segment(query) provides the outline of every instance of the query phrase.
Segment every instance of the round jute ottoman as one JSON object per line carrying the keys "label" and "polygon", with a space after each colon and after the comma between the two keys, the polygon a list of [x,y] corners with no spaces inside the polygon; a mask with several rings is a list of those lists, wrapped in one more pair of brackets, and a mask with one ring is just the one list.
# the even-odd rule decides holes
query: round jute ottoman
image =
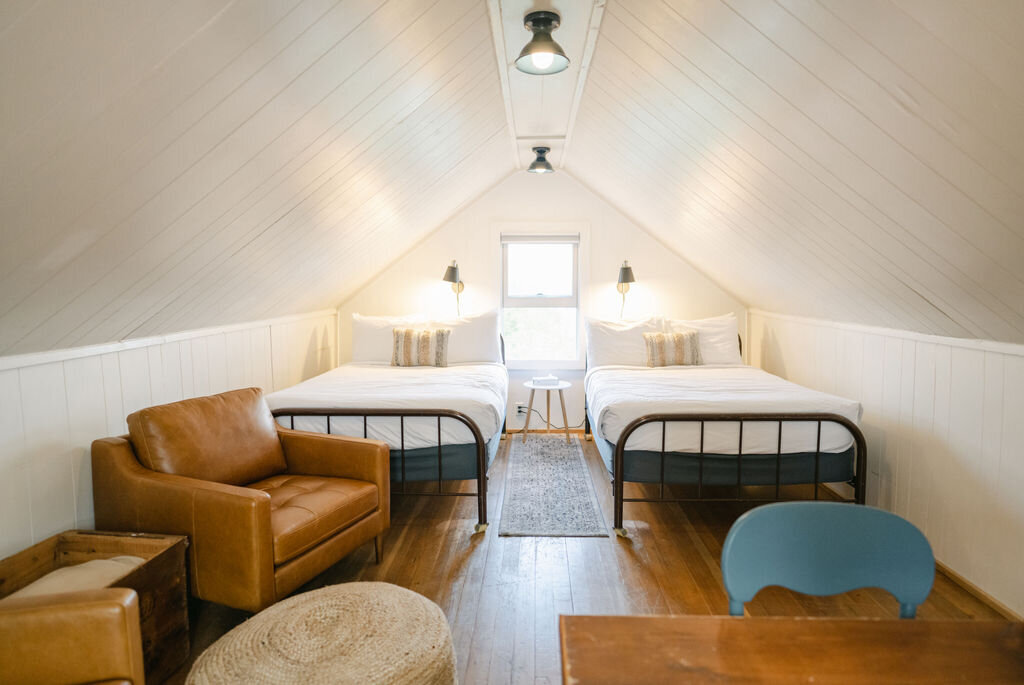
{"label": "round jute ottoman", "polygon": [[427,598],[399,586],[377,582],[356,582],[330,586],[288,598],[264,610],[223,636],[197,659],[186,682],[197,685],[233,683],[272,684],[370,683],[451,685],[456,682],[454,654],[449,626],[441,609]]}

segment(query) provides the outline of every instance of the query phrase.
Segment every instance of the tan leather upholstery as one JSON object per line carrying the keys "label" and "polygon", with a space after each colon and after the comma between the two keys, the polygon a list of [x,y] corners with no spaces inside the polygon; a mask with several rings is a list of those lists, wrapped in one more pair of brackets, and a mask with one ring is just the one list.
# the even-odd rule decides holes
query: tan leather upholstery
{"label": "tan leather upholstery", "polygon": [[[180,534],[190,536],[189,567],[192,594],[201,598],[245,610],[258,611],[286,595],[364,543],[381,534],[389,525],[389,453],[386,443],[358,438],[291,431],[272,424],[284,465],[282,475],[267,474],[243,484],[229,484],[151,470],[141,464],[127,436],[96,440],[92,452],[95,518],[98,529]],[[156,408],[164,410],[181,404],[190,423],[188,440],[166,433],[167,427],[182,424],[165,413],[145,431],[149,455],[160,454],[159,463],[189,464],[204,469],[195,455],[177,456],[176,450],[189,451],[195,443],[202,455],[227,455],[234,473],[257,472],[244,459],[245,452],[206,442],[229,440],[246,445],[244,425],[254,422],[257,433],[264,430],[262,413],[252,409],[252,396],[265,406],[258,389],[224,394],[236,396],[220,403],[201,398]],[[221,427],[206,434],[199,418],[204,407],[213,407],[213,416]],[[262,437],[256,441],[259,460],[269,454]],[[229,431],[222,427],[226,422],[235,426]],[[234,415],[224,409],[234,405]]]}
{"label": "tan leather upholstery", "polygon": [[378,490],[373,483],[348,479],[287,475],[280,475],[251,484],[251,488],[267,492],[271,498],[271,527],[273,536],[274,562],[279,565],[308,550],[376,509],[378,502]]}
{"label": "tan leather upholstery", "polygon": [[0,605],[0,682],[26,684],[120,682],[142,685],[144,681],[143,659],[138,600],[135,590],[123,588],[106,588],[61,594],[9,599]]}
{"label": "tan leather upholstery", "polygon": [[286,464],[276,432],[276,425],[259,389],[249,388],[144,409],[129,415],[127,421],[132,443],[140,463],[151,470],[226,484],[243,485],[285,471]]}

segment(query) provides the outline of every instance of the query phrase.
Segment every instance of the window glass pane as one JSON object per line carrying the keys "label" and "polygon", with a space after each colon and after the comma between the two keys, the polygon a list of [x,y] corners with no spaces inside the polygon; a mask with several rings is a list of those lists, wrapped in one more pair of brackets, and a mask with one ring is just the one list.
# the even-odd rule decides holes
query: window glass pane
{"label": "window glass pane", "polygon": [[508,263],[508,297],[564,297],[573,295],[573,261],[574,245],[562,243],[510,243],[506,246]]}
{"label": "window glass pane", "polygon": [[575,360],[577,356],[577,310],[573,307],[546,307],[542,308],[504,308],[503,313],[503,335],[506,343],[506,360]]}

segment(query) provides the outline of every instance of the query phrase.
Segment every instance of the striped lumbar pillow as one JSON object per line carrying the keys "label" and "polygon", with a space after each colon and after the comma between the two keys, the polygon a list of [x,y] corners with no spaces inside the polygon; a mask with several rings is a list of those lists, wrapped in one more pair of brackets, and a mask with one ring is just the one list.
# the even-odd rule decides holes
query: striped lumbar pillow
{"label": "striped lumbar pillow", "polygon": [[646,362],[648,367],[659,367],[675,365],[697,365],[701,364],[700,350],[698,340],[698,330],[690,330],[683,332],[659,333],[643,332],[646,347],[647,357]]}
{"label": "striped lumbar pillow", "polygon": [[394,328],[393,333],[393,345],[392,366],[432,366],[447,367],[448,342],[451,329],[444,328],[427,330],[407,328]]}

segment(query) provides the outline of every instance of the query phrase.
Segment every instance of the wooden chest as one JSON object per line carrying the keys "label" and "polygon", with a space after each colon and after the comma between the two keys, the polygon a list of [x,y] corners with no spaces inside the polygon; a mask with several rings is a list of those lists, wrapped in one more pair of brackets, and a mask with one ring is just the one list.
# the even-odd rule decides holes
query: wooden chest
{"label": "wooden chest", "polygon": [[68,531],[54,536],[18,553],[0,561],[0,598],[14,592],[53,570],[91,560],[126,555],[142,557],[146,561],[108,586],[130,588],[138,593],[146,679],[150,683],[162,683],[188,659],[190,649],[185,561],[188,539],[184,536],[93,531]]}

